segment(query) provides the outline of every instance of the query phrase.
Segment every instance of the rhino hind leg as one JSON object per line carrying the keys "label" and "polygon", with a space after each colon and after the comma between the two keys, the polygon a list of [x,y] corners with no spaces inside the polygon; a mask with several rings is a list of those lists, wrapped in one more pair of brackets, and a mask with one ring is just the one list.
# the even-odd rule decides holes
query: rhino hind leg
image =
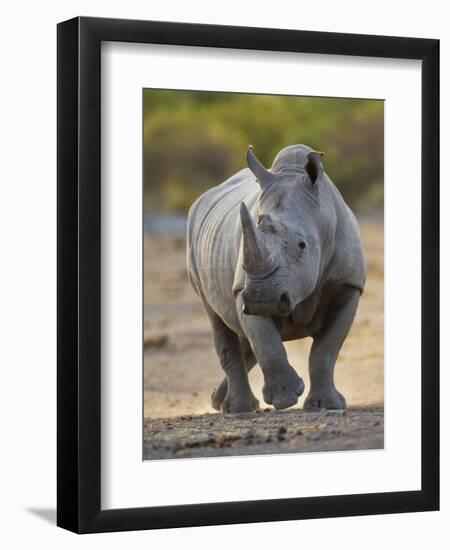
{"label": "rhino hind leg", "polygon": [[[222,410],[222,405],[226,397],[228,389],[228,380],[225,376],[218,388],[214,390],[211,396],[211,403],[213,408],[218,411]],[[247,371],[248,372],[255,366],[257,362],[249,343],[247,339],[243,338],[240,338],[241,351]],[[255,399],[255,409],[259,408],[259,402]]]}
{"label": "rhino hind leg", "polygon": [[318,335],[314,337],[309,359],[310,390],[304,404],[304,409],[314,411],[320,409],[346,409],[346,401],[344,397],[336,388],[334,382],[334,369],[338,354],[353,322],[360,296],[360,290],[349,287],[336,297],[330,308],[324,328]]}
{"label": "rhino hind leg", "polygon": [[249,384],[247,368],[243,355],[239,336],[225,325],[218,315],[211,311],[210,308],[206,308],[213,330],[214,345],[222,367],[226,375],[226,393],[220,405],[221,410],[226,413],[232,413],[251,412],[255,410],[259,407],[259,403],[253,394]]}
{"label": "rhino hind leg", "polygon": [[217,388],[214,388],[211,397],[211,404],[214,409],[218,411],[222,411],[222,404],[226,396],[228,389],[228,382],[226,376]]}

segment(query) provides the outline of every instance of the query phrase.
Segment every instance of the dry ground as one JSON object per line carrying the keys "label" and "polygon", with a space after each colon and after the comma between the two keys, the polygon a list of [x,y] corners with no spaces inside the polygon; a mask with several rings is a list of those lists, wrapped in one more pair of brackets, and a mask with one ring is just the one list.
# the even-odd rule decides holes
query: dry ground
{"label": "dry ground", "polygon": [[[349,410],[345,414],[307,413],[299,410],[308,391],[307,359],[311,340],[307,339],[286,344],[290,361],[305,381],[306,389],[297,406],[289,411],[230,415],[215,414],[210,403],[210,395],[223,377],[212,343],[209,325],[199,300],[187,281],[185,263],[185,239],[163,235],[144,235],[144,457],[149,459],[188,456],[204,456],[322,450],[362,449],[383,447],[383,405],[384,387],[383,364],[384,348],[383,317],[384,305],[383,226],[381,221],[365,220],[361,225],[368,266],[368,278],[353,327],[340,353],[336,370],[336,386],[346,397]],[[255,366],[250,375],[252,387],[262,406],[262,376],[259,368]]]}

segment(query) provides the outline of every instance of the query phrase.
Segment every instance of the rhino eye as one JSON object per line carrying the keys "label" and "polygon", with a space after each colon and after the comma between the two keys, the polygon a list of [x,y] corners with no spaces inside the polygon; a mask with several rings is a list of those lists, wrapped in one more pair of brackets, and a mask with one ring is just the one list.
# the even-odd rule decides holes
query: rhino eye
{"label": "rhino eye", "polygon": [[266,215],[261,215],[258,220],[258,227],[264,232],[274,233],[275,231],[275,226],[271,223],[271,219],[270,216]]}
{"label": "rhino eye", "polygon": [[303,241],[299,241],[298,245],[299,249],[304,250],[306,246],[306,243]]}

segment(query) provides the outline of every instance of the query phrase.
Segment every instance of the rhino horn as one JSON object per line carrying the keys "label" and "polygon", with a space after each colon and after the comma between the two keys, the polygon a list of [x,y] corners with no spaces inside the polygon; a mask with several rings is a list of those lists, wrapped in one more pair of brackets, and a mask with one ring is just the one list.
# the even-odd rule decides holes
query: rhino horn
{"label": "rhino horn", "polygon": [[257,179],[262,189],[266,188],[270,183],[274,174],[265,168],[255,155],[253,151],[253,147],[250,145],[247,151],[247,162],[248,166]]}
{"label": "rhino horn", "polygon": [[241,202],[240,212],[243,235],[243,268],[248,274],[261,275],[271,273],[276,267],[264,242],[264,236],[256,226],[244,202]]}

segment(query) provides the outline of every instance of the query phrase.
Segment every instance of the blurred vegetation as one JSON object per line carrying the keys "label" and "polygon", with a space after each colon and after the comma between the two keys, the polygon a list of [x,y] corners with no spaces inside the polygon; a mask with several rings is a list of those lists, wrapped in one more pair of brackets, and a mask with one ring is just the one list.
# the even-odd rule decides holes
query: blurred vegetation
{"label": "blurred vegetation", "polygon": [[240,94],[234,93],[176,91],[146,89],[144,93],[144,209],[148,211],[185,212],[195,199],[207,189],[220,183],[245,166],[245,155],[248,145],[252,144],[259,159],[269,168],[276,154],[285,146],[301,142],[325,153],[324,162],[325,169],[352,208],[359,210],[383,207],[384,102],[379,100],[369,100]]}

